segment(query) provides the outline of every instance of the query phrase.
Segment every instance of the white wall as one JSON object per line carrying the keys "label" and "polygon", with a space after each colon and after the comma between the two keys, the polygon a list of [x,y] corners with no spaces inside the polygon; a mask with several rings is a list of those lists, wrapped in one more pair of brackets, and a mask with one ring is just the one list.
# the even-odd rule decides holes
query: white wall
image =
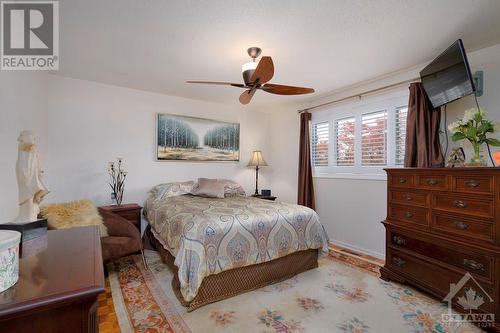
{"label": "white wall", "polygon": [[[128,174],[125,191],[124,202],[134,202],[143,203],[150,188],[159,183],[194,179],[198,177],[229,178],[240,182],[250,194],[254,191],[255,171],[246,167],[252,150],[261,149],[265,157],[270,155],[268,116],[259,112],[247,110],[242,107],[230,107],[225,105],[186,99],[92,82],[49,75],[49,126],[48,183],[52,193],[46,198],[51,202],[57,202],[88,198],[99,204],[110,204],[110,191],[107,184],[107,163],[117,157],[124,157]],[[155,116],[157,112],[177,114],[228,121],[239,122],[241,135],[240,142],[240,162],[158,162],[154,160],[155,128]],[[262,169],[260,180],[261,188],[269,187],[267,169]]]}
{"label": "white wall", "polygon": [[[332,242],[383,258],[385,254],[385,236],[384,229],[380,222],[386,218],[386,180],[365,180],[330,178],[315,178],[316,208]],[[298,155],[297,151],[299,131],[299,119],[295,107],[284,110],[279,110],[271,115],[271,129],[273,145],[272,156],[278,160],[274,164],[281,171],[272,173],[273,189],[279,196],[291,201],[296,198],[297,184]],[[472,72],[479,70],[485,71],[485,94],[479,98],[479,103],[489,111],[490,118],[496,121],[500,121],[500,44],[473,52],[468,54]],[[426,64],[420,64],[409,69],[387,75],[351,86],[335,92],[315,101],[309,105],[314,105],[356,94],[369,90],[417,77],[420,70]],[[464,110],[474,105],[474,97],[470,96],[448,105],[448,120],[450,121],[462,114]],[[453,145],[450,140],[450,147],[460,144],[467,147],[467,143],[461,142]],[[313,116],[319,112],[329,110],[325,109],[313,112]]]}
{"label": "white wall", "polygon": [[17,156],[17,138],[21,130],[34,130],[37,134],[41,160],[44,164],[47,148],[47,73],[35,71],[0,71],[0,197],[0,223],[10,222],[17,216],[18,194],[15,167]]}
{"label": "white wall", "polygon": [[279,200],[293,203],[297,202],[298,163],[300,125],[296,108],[287,108],[283,109],[273,109],[269,116],[271,125],[270,131],[271,139],[271,155],[268,160],[270,172],[269,176],[272,180],[272,188],[273,194],[277,196]]}

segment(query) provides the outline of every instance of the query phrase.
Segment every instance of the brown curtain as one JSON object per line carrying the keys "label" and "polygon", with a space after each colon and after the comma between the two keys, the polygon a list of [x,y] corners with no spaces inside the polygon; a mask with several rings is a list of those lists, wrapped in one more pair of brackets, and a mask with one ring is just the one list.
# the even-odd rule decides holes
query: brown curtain
{"label": "brown curtain", "polygon": [[444,159],[442,154],[439,136],[441,113],[439,108],[433,108],[431,103],[426,94],[421,83],[417,82],[411,84],[409,88],[410,92],[408,109],[406,145],[405,156],[405,167],[417,167],[421,168],[444,167]]}
{"label": "brown curtain", "polygon": [[299,156],[299,165],[298,188],[298,204],[315,209],[315,202],[312,171],[310,143],[310,126],[311,114],[307,112],[300,113],[300,133]]}

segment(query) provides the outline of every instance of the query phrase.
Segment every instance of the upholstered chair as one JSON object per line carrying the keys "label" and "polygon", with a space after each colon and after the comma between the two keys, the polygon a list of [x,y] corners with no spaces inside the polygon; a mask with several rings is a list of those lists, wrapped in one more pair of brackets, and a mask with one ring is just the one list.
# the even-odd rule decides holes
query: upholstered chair
{"label": "upholstered chair", "polygon": [[99,212],[108,231],[108,236],[101,238],[102,254],[104,263],[135,253],[141,252],[145,267],[147,267],[146,261],[144,255],[142,242],[140,232],[131,222],[120,216],[111,212],[99,208]]}

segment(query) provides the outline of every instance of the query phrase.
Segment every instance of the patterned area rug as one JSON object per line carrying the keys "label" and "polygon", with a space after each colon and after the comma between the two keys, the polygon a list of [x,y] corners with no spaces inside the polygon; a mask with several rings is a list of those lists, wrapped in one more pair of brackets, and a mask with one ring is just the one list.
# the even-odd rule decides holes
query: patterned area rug
{"label": "patterned area rug", "polygon": [[449,327],[441,322],[441,314],[447,311],[446,306],[408,287],[382,281],[372,269],[367,270],[339,260],[331,256],[320,260],[320,268],[303,273],[291,279],[200,308],[188,314],[177,300],[171,288],[172,274],[156,252],[148,251],[146,255],[150,270],[144,269],[140,256],[132,256],[121,259],[109,268],[109,276],[115,308],[122,332],[348,332],[352,333],[389,332],[410,332],[414,333],[435,332],[439,333],[452,332],[479,332],[475,327]]}

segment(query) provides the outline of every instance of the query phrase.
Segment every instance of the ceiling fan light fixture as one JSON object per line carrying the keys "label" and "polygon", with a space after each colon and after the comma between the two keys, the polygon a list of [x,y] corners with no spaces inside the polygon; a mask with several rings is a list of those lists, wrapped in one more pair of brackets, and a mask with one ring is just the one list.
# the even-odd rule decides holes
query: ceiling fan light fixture
{"label": "ceiling fan light fixture", "polygon": [[199,83],[221,85],[231,86],[245,89],[245,91],[240,95],[239,100],[241,104],[245,105],[249,103],[256,92],[258,90],[277,95],[297,95],[313,93],[315,89],[309,88],[267,83],[273,78],[274,72],[274,65],[271,56],[262,56],[259,61],[255,61],[260,55],[262,51],[259,47],[250,47],[247,51],[252,60],[251,62],[244,63],[242,66],[242,73],[244,84],[227,82],[211,81],[186,81],[189,83]]}
{"label": "ceiling fan light fixture", "polygon": [[256,62],[248,62],[242,65],[242,72],[244,73],[246,71],[251,70],[255,70],[257,66],[258,63]]}

